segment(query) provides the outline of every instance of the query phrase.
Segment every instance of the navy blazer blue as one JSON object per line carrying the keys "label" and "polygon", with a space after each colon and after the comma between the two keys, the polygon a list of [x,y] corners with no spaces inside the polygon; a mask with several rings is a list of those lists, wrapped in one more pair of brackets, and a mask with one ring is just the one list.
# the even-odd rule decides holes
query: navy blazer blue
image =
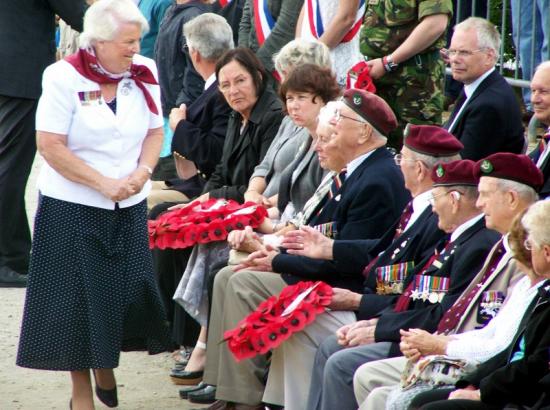
{"label": "navy blazer blue", "polygon": [[186,119],[179,122],[174,132],[172,143],[172,150],[194,162],[202,178],[208,179],[221,159],[224,141],[231,109],[224,98],[220,94],[218,90],[218,82],[214,81],[188,108]]}
{"label": "navy blazer blue", "polygon": [[[466,104],[456,124],[450,131],[464,146],[461,155],[463,159],[479,160],[497,152],[510,152],[518,154],[523,153],[526,144],[520,109],[512,88],[500,74],[495,70],[486,78],[482,81]],[[447,130],[450,126],[454,115],[454,111],[445,126]]]}
{"label": "navy blazer blue", "polygon": [[[446,252],[439,260],[442,264],[438,269],[434,264],[428,268],[425,274],[430,275],[450,278],[450,284],[449,289],[442,301],[434,304],[420,300],[410,301],[408,310],[401,312],[395,312],[393,305],[381,312],[375,331],[375,338],[376,342],[386,341],[395,342],[392,351],[398,352],[398,343],[400,339],[399,329],[420,328],[430,332],[435,331],[443,314],[452,306],[482,267],[489,252],[501,236],[497,232],[486,228],[484,219],[481,219],[459,236],[453,243],[453,247]],[[404,284],[405,288],[414,277],[414,274],[419,274],[423,267],[419,264]]]}
{"label": "navy blazer blue", "polygon": [[[335,221],[337,231],[335,239],[380,238],[399,216],[411,197],[404,187],[404,182],[402,174],[394,162],[391,154],[386,147],[375,149],[345,181],[337,195],[325,205],[320,213],[309,222],[311,226]],[[352,275],[339,272],[334,262],[281,253],[274,258],[272,264],[273,271],[283,274],[283,279],[288,283],[295,283],[301,280],[322,280],[334,286],[358,290],[362,288],[363,277],[360,273]]]}
{"label": "navy blazer blue", "polygon": [[[429,206],[406,232],[397,238],[380,256],[367,275],[364,284],[363,294],[359,308],[356,314],[359,320],[371,318],[377,315],[386,308],[394,304],[398,296],[390,295],[376,295],[376,268],[389,265],[413,261],[416,267],[423,267],[434,252],[437,245],[441,243],[447,238],[447,234],[438,228],[438,218]],[[406,284],[410,282],[412,275],[404,279]],[[346,252],[341,254],[343,258],[347,254],[352,257],[351,252]],[[417,269],[413,269],[409,274],[414,275]],[[352,247],[349,251],[353,251]]]}
{"label": "navy blazer blue", "polygon": [[[550,181],[548,177],[550,176],[550,155],[546,157],[546,158],[542,164],[541,163],[540,169],[543,174],[544,179],[544,183],[542,188],[539,193],[540,198],[544,199],[550,196]],[[537,146],[529,155],[532,160],[537,163],[540,156],[540,153]]]}

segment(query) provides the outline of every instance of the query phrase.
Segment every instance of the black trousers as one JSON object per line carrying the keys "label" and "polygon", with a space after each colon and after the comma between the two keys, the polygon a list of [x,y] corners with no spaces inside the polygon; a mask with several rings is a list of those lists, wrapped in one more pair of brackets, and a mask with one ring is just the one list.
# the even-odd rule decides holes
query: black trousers
{"label": "black trousers", "polygon": [[448,400],[448,397],[451,392],[455,390],[454,388],[442,388],[428,391],[419,394],[414,398],[409,407],[409,410],[414,410],[418,409],[425,410],[469,410],[467,409],[476,410],[493,410],[500,409],[500,407],[491,406],[480,401],[466,400],[462,400],[458,399],[454,400]]}
{"label": "black trousers", "polygon": [[33,99],[27,99],[4,96],[0,95],[0,266],[7,266],[20,273],[27,273],[31,246],[31,237],[26,213],[24,197],[26,186],[36,151],[35,126],[35,118],[37,101]]}

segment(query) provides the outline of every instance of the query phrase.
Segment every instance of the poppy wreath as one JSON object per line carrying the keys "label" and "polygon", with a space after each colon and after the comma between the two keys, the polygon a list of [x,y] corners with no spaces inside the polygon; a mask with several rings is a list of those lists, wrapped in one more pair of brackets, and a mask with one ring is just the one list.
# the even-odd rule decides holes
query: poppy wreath
{"label": "poppy wreath", "polygon": [[[278,296],[272,296],[260,304],[256,310],[240,321],[234,329],[225,332],[223,341],[227,342],[229,349],[237,361],[253,357],[259,354],[264,354],[277,347],[294,333],[299,331],[315,320],[316,316],[324,311],[327,306],[331,303],[333,291],[331,286],[323,282],[301,282],[285,287]],[[294,302],[294,309],[284,315],[285,310]]]}
{"label": "poppy wreath", "polygon": [[151,249],[155,248],[164,249],[168,248],[179,249],[215,241],[224,241],[231,230],[243,230],[247,225],[256,228],[263,222],[268,213],[265,208],[252,202],[246,202],[242,205],[232,200],[214,199],[203,202],[195,201],[181,208],[168,211],[160,215],[157,219],[148,221],[149,245]]}

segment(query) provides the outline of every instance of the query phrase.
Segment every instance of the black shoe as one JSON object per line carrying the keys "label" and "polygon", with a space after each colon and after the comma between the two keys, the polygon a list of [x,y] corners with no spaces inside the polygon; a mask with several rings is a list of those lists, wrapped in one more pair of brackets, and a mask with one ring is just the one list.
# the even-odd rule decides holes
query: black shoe
{"label": "black shoe", "polygon": [[208,404],[213,403],[217,400],[215,399],[216,387],[214,386],[208,385],[200,390],[193,392],[188,392],[188,400],[193,403]]}
{"label": "black shoe", "polygon": [[0,288],[19,288],[27,286],[27,277],[20,274],[7,266],[0,266]]}
{"label": "black shoe", "polygon": [[201,381],[198,385],[182,387],[179,391],[179,395],[181,399],[187,399],[190,392],[196,392],[196,391],[204,389],[207,385],[206,383],[202,382]]}
{"label": "black shoe", "polygon": [[203,377],[203,370],[197,371],[184,371],[186,370],[181,371],[173,370],[170,375],[173,383],[177,385],[195,385],[201,382]]}
{"label": "black shoe", "polygon": [[103,389],[98,385],[97,380],[95,375],[95,371],[92,371],[94,375],[95,383],[96,383],[95,390],[96,395],[100,401],[108,407],[113,408],[118,406],[117,388],[116,386],[112,389]]}

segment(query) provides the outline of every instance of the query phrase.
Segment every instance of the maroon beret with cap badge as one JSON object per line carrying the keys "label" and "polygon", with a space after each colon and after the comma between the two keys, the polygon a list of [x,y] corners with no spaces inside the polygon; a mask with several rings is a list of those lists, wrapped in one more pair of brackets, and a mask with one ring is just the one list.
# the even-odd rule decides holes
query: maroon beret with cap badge
{"label": "maroon beret with cap badge", "polygon": [[475,161],[469,160],[458,160],[447,163],[439,163],[434,166],[432,170],[431,177],[433,181],[433,186],[451,186],[458,185],[477,186],[479,181],[479,180],[474,173]]}
{"label": "maroon beret with cap badge", "polygon": [[407,124],[404,133],[404,140],[403,144],[408,148],[418,153],[436,157],[443,157],[452,156],[460,153],[464,146],[458,139],[443,128],[431,125],[421,125]]}
{"label": "maroon beret with cap badge", "polygon": [[385,136],[397,128],[398,123],[395,115],[385,100],[374,94],[364,90],[351,88],[345,91],[343,97],[343,102],[356,113],[370,124],[380,133]]}
{"label": "maroon beret with cap badge", "polygon": [[485,176],[515,181],[530,186],[538,192],[544,184],[544,178],[542,173],[532,160],[526,155],[509,153],[505,152],[499,152],[491,155],[477,162],[475,167],[474,172],[478,178]]}

